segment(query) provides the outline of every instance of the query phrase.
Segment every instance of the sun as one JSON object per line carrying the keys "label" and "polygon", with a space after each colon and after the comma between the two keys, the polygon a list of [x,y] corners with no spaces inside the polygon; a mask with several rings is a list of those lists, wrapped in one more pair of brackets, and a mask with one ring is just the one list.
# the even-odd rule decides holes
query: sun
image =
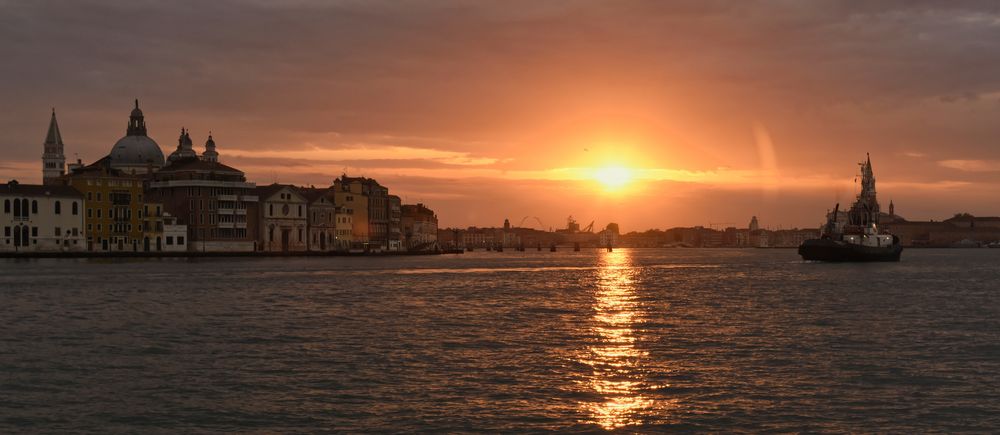
{"label": "sun", "polygon": [[608,190],[616,190],[620,189],[629,183],[633,178],[633,174],[631,170],[627,168],[619,166],[609,166],[607,167],[599,168],[594,171],[593,176],[594,179]]}

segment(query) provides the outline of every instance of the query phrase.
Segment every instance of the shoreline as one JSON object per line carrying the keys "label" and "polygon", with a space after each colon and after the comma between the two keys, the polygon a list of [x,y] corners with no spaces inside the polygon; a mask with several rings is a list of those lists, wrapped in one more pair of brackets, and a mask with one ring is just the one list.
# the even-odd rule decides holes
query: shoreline
{"label": "shoreline", "polygon": [[85,251],[80,252],[0,252],[0,258],[26,259],[31,258],[212,258],[234,257],[249,258],[290,257],[374,257],[443,255],[443,252],[424,251],[410,252],[403,251],[397,252],[328,252],[306,251],[284,252],[261,252],[257,251],[243,252],[206,252],[192,251],[170,252],[97,252]]}

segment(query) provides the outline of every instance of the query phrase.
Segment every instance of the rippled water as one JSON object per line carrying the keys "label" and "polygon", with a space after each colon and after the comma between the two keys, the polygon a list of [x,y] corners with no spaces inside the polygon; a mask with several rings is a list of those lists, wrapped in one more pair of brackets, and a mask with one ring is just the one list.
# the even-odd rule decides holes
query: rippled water
{"label": "rippled water", "polygon": [[893,432],[995,430],[1000,424],[1000,250],[908,250],[899,264],[821,264],[800,262],[793,250],[676,250],[562,253],[536,252],[477,253],[441,257],[151,260],[3,260],[0,265],[0,432],[23,431],[431,431],[435,432],[564,430],[568,431],[757,430]]}

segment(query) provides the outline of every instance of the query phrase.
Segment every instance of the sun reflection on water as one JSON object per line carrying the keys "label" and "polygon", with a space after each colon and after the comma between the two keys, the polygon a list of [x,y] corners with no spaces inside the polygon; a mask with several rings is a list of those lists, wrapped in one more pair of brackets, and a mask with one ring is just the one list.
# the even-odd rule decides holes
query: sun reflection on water
{"label": "sun reflection on water", "polygon": [[624,249],[603,254],[598,272],[598,287],[595,295],[593,325],[592,330],[598,341],[584,355],[582,362],[593,368],[587,386],[601,396],[601,401],[581,404],[591,416],[591,421],[609,430],[642,423],[655,407],[654,400],[645,394],[650,387],[644,375],[643,364],[649,354],[636,347],[637,335],[636,327],[643,322],[642,307],[637,295],[634,280],[636,270],[631,263],[630,253]]}

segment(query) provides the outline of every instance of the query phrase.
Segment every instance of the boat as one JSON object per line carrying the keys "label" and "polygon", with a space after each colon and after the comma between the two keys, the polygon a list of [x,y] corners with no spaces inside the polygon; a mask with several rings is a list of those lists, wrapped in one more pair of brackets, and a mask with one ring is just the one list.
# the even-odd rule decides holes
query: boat
{"label": "boat", "polygon": [[879,217],[880,211],[876,196],[875,180],[869,155],[864,163],[860,164],[861,168],[862,188],[855,202],[846,214],[846,222],[840,219],[839,203],[835,206],[834,211],[827,216],[827,221],[822,229],[820,238],[806,240],[798,247],[798,253],[804,260],[811,261],[838,262],[861,262],[900,261],[902,249],[899,237],[879,227]]}

